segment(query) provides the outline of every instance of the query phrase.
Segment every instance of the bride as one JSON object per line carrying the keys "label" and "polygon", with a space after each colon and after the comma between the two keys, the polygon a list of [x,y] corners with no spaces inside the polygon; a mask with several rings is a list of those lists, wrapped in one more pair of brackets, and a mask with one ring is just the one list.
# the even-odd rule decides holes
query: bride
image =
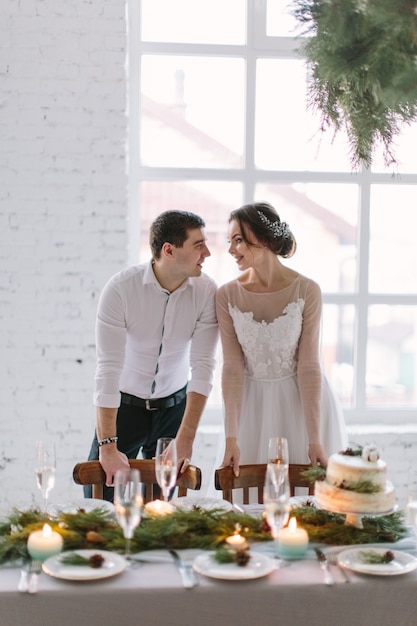
{"label": "bride", "polygon": [[292,256],[296,249],[295,239],[288,225],[280,219],[274,208],[266,203],[252,203],[244,206],[232,212],[229,219],[228,238],[230,243],[229,252],[235,260],[242,275],[218,289],[216,306],[223,352],[222,387],[225,415],[225,451],[221,466],[232,466],[238,476],[239,464],[267,462],[268,439],[272,436],[287,437],[290,463],[319,463],[326,465],[329,454],[345,448],[346,442],[345,427],[341,409],[322,371],[319,358],[322,303],[321,290],[314,281],[285,266],[280,259]]}

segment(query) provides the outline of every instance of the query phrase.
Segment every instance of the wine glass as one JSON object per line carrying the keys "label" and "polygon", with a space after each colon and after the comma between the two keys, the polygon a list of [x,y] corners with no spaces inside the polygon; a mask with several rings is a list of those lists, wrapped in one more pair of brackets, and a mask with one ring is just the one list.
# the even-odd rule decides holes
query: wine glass
{"label": "wine glass", "polygon": [[289,461],[288,446],[288,442],[286,438],[277,436],[275,437],[270,437],[268,445],[268,464],[280,465],[284,467],[288,470]]}
{"label": "wine glass", "polygon": [[53,488],[55,484],[56,460],[55,444],[53,442],[40,440],[36,442],[36,464],[35,468],[37,480],[37,487],[42,491],[45,512],[46,512],[49,493]]}
{"label": "wine glass", "polygon": [[408,474],[407,495],[407,505],[408,521],[412,526],[415,534],[417,535],[417,468],[409,468]]}
{"label": "wine glass", "polygon": [[142,485],[140,482],[140,474],[138,469],[123,469],[116,472],[114,494],[114,502],[117,520],[122,529],[125,540],[125,558],[130,561],[131,547],[131,540],[133,537],[135,529],[139,524],[141,520],[143,500],[142,491]]}
{"label": "wine glass", "polygon": [[279,567],[283,564],[283,560],[279,557],[278,550],[278,537],[279,531],[287,522],[289,518],[290,508],[290,488],[288,474],[288,470],[284,467],[270,462],[267,466],[264,488],[264,503],[266,518],[271,530],[271,534],[275,543],[276,559],[278,560],[277,567]]}
{"label": "wine glass", "polygon": [[155,460],[155,468],[157,481],[162,491],[164,501],[169,501],[170,494],[176,483],[177,475],[177,452],[175,439],[166,437],[164,438],[159,438],[157,441]]}

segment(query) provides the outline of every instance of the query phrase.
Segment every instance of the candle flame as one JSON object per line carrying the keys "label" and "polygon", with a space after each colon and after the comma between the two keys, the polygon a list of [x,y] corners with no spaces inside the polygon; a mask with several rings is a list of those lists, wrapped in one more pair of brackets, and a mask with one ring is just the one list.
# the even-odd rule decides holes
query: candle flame
{"label": "candle flame", "polygon": [[288,525],[290,533],[291,532],[295,532],[297,528],[297,521],[295,517],[292,517],[290,520]]}
{"label": "candle flame", "polygon": [[45,523],[43,527],[43,532],[42,530],[43,537],[47,538],[52,536],[52,529],[50,525]]}

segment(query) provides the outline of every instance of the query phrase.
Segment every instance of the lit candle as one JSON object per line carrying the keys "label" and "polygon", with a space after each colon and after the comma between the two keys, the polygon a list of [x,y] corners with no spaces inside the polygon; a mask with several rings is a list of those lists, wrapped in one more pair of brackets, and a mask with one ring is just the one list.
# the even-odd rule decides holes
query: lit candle
{"label": "lit candle", "polygon": [[240,535],[240,530],[241,528],[239,524],[236,524],[234,534],[226,538],[226,542],[229,547],[234,550],[238,551],[247,549],[248,545],[246,540],[244,536]]}
{"label": "lit candle", "polygon": [[145,511],[147,515],[154,516],[163,516],[174,512],[175,509],[170,503],[158,499],[148,502],[145,506]]}
{"label": "lit candle", "polygon": [[305,529],[297,527],[297,522],[295,517],[290,519],[288,526],[280,530],[277,537],[278,547],[278,554],[283,557],[290,558],[302,557],[306,553],[308,546],[308,535]]}
{"label": "lit candle", "polygon": [[29,536],[27,546],[28,551],[33,560],[43,561],[52,556],[61,552],[63,545],[63,539],[61,535],[53,530],[48,524],[44,524],[43,529],[38,531],[32,532]]}

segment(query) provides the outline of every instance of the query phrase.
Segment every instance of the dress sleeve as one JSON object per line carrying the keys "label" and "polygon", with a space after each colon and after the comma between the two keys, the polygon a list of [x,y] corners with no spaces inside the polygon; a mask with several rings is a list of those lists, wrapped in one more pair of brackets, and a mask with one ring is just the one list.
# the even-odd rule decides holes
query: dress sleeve
{"label": "dress sleeve", "polygon": [[217,317],[219,325],[223,356],[222,379],[222,391],[224,404],[225,418],[225,437],[237,437],[240,412],[241,408],[244,373],[244,359],[242,350],[237,338],[231,316],[229,310],[229,299],[227,291],[227,286],[223,286],[217,291],[216,302]]}
{"label": "dress sleeve", "polygon": [[322,375],[319,355],[320,333],[322,306],[322,299],[320,287],[314,281],[308,281],[304,298],[303,324],[298,349],[298,359],[297,374],[301,400],[306,421],[306,426],[309,438],[309,443],[320,443],[320,415],[321,393]]}

